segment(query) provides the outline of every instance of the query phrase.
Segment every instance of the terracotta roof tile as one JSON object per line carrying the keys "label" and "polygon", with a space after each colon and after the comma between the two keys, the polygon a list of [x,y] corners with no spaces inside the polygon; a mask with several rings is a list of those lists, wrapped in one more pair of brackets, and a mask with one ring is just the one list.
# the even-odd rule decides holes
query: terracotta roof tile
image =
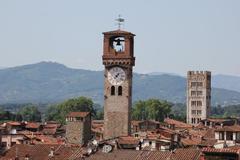
{"label": "terracotta roof tile", "polygon": [[236,154],[240,153],[240,148],[224,148],[220,149],[212,148],[203,148],[202,151],[204,153],[236,153]]}
{"label": "terracotta roof tile", "polygon": [[19,122],[15,121],[10,121],[5,123],[8,125],[15,126],[19,126],[23,125]]}
{"label": "terracotta roof tile", "polygon": [[[63,160],[68,159],[72,156],[72,160],[80,160],[78,159],[82,156],[74,153],[79,152],[79,147],[68,146],[62,145],[50,145],[42,144],[34,145],[18,144],[20,145],[15,145],[7,151],[4,154],[0,159],[1,160],[8,160],[16,158],[16,153],[19,159],[20,160],[24,160],[25,156],[28,155],[29,155],[30,159],[39,160],[52,160],[50,159],[59,160]],[[49,157],[49,154],[51,149],[55,150],[54,151],[54,157]]]}
{"label": "terracotta roof tile", "polygon": [[200,158],[201,150],[193,149],[178,149],[174,152],[166,151],[146,151],[126,150],[115,150],[109,153],[104,153],[100,150],[96,153],[87,157],[86,156],[86,160],[165,160],[169,159],[174,160],[199,160]]}
{"label": "terracotta roof tile", "polygon": [[193,149],[189,148],[191,149],[180,149],[174,150],[176,151],[172,154],[170,159],[173,160],[200,160],[201,152],[201,150],[197,149]]}
{"label": "terracotta roof tile", "polygon": [[133,137],[129,136],[127,137],[119,137],[118,142],[120,144],[138,144],[139,142],[139,140]]}
{"label": "terracotta roof tile", "polygon": [[192,125],[179,121],[173,119],[167,118],[165,118],[164,121],[165,123],[175,125],[176,128],[192,128]]}
{"label": "terracotta roof tile", "polygon": [[66,116],[69,117],[82,117],[83,118],[87,116],[90,112],[71,112]]}
{"label": "terracotta roof tile", "polygon": [[236,132],[240,132],[240,125],[234,125],[232,126],[224,126],[221,128],[216,129],[216,131],[227,131]]}
{"label": "terracotta roof tile", "polygon": [[27,122],[26,126],[25,127],[25,128],[29,128],[38,129],[39,128],[41,124],[39,123],[31,122]]}

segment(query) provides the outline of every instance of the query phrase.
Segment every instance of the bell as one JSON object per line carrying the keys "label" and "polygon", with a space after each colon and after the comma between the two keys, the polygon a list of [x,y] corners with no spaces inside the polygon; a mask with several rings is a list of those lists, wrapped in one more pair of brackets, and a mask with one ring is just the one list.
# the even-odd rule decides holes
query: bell
{"label": "bell", "polygon": [[122,40],[118,39],[115,41],[117,42],[116,45],[120,46],[121,45],[121,41]]}

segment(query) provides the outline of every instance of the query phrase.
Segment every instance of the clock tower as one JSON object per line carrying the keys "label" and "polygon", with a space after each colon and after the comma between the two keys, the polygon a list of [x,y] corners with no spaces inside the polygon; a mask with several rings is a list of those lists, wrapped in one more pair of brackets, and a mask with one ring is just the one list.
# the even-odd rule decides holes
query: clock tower
{"label": "clock tower", "polygon": [[103,33],[104,37],[103,48],[103,54],[102,58],[104,67],[105,65],[104,78],[104,135],[103,133],[104,139],[108,139],[117,137],[122,136],[126,136],[130,135],[130,122],[131,114],[130,116],[132,101],[132,69],[135,64],[134,49],[134,37],[135,35],[129,32],[118,29],[118,30]]}

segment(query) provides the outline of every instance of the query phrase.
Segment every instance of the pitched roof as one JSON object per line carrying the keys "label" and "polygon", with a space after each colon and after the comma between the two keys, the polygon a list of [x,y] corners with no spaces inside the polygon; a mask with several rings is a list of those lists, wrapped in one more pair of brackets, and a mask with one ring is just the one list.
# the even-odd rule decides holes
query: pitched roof
{"label": "pitched roof", "polygon": [[113,34],[118,35],[129,35],[136,36],[132,33],[127,31],[121,30],[117,29],[119,30],[109,31],[107,32],[103,32],[103,34],[108,35],[115,35]]}
{"label": "pitched roof", "polygon": [[39,123],[31,122],[27,122],[25,128],[32,128],[30,129],[34,128],[32,129],[38,129],[39,128],[41,124]]}
{"label": "pitched roof", "polygon": [[204,153],[234,153],[238,154],[240,152],[240,148],[224,148],[220,149],[212,148],[203,148],[202,151]]}
{"label": "pitched roof", "polygon": [[192,128],[192,125],[179,121],[173,119],[167,118],[165,118],[164,121],[165,123],[175,125],[176,128]]}
{"label": "pitched roof", "polygon": [[135,138],[130,136],[125,136],[127,137],[119,137],[118,142],[120,144],[138,144],[139,142],[139,140]]}
{"label": "pitched roof", "polygon": [[235,125],[231,126],[224,126],[221,128],[216,129],[217,133],[219,131],[227,131],[236,132],[240,132],[240,125]]}
{"label": "pitched roof", "polygon": [[[35,160],[51,160],[49,159],[59,160],[70,159],[68,158],[72,157],[72,160],[75,160],[80,159],[81,155],[82,154],[75,154],[76,152],[79,153],[80,147],[67,146],[63,145],[50,145],[44,144],[30,145],[22,144],[19,144],[15,145],[7,151],[4,154],[0,159],[3,160],[7,160],[16,158],[16,153],[19,160],[24,160],[25,156],[27,155]],[[54,157],[51,158],[49,155],[51,149],[55,150],[54,151]]]}
{"label": "pitched roof", "polygon": [[182,142],[184,146],[195,146],[200,144],[201,143],[201,139],[199,138],[182,138],[181,141]]}
{"label": "pitched roof", "polygon": [[83,118],[87,116],[90,112],[71,112],[66,116],[69,117],[82,117]]}
{"label": "pitched roof", "polygon": [[187,149],[176,149],[174,153],[175,154],[172,154],[170,159],[173,160],[200,160],[201,152],[202,151],[198,149],[194,149],[191,148]]}
{"label": "pitched roof", "polygon": [[146,151],[126,150],[113,150],[112,152],[108,153],[104,153],[100,150],[96,153],[87,157],[86,156],[86,160],[130,160],[147,160],[145,159],[152,160],[162,160],[166,159],[177,160],[199,160],[200,158],[201,150],[193,149],[178,149],[173,152],[167,151]]}
{"label": "pitched roof", "polygon": [[10,121],[5,123],[8,125],[15,126],[19,126],[23,125],[19,122],[15,121]]}

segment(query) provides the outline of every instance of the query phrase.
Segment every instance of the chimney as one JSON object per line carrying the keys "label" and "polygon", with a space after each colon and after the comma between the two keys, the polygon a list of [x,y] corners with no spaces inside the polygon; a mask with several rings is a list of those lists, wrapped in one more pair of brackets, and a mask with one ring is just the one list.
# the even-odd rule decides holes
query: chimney
{"label": "chimney", "polygon": [[221,128],[223,128],[223,123],[221,123]]}

